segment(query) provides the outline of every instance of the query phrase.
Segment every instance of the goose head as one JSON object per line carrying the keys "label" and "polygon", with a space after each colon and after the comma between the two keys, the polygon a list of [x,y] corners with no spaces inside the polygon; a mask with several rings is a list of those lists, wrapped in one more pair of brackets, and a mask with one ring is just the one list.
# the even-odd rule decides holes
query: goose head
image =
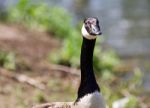
{"label": "goose head", "polygon": [[100,28],[98,19],[93,17],[90,18],[86,18],[84,21],[82,28],[81,32],[82,31],[83,38],[84,37],[91,40],[91,39],[95,39],[97,35],[101,35],[102,33]]}

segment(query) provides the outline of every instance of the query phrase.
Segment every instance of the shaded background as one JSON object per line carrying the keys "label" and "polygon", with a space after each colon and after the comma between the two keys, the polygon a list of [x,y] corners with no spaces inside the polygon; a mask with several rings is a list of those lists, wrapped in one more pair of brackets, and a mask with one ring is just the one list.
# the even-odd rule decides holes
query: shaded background
{"label": "shaded background", "polygon": [[[71,22],[74,26],[81,22],[84,18],[92,16],[98,17],[100,21],[100,24],[102,27],[103,34],[104,38],[104,42],[100,45],[102,45],[104,50],[107,49],[112,49],[116,52],[119,57],[125,64],[123,65],[127,65],[130,64],[135,66],[133,67],[139,67],[142,72],[143,75],[142,80],[142,87],[145,89],[143,90],[149,93],[150,89],[150,34],[150,1],[148,0],[137,0],[133,1],[129,0],[60,0],[45,0],[41,2],[45,2],[50,6],[48,7],[54,7],[52,6],[64,8],[70,15],[72,20]],[[8,8],[16,4],[18,0],[0,0],[0,9],[3,17],[7,12]],[[31,0],[32,3],[37,3],[42,1],[38,0]],[[125,77],[129,78],[130,74],[129,72]],[[147,107],[142,107],[145,108],[149,108]]]}

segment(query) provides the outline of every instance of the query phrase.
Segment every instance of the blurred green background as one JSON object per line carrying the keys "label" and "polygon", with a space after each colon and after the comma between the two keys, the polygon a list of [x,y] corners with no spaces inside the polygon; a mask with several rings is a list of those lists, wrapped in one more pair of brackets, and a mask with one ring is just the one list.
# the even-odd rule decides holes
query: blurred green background
{"label": "blurred green background", "polygon": [[[0,86],[0,108],[23,108],[30,107],[35,104],[54,101],[72,101],[76,99],[76,94],[80,79],[79,75],[80,63],[79,65],[80,50],[82,39],[80,31],[84,18],[91,17],[98,17],[103,34],[102,36],[98,37],[94,54],[94,69],[99,83],[109,108],[150,108],[150,82],[150,35],[150,0],[134,0],[136,1],[127,0],[53,0],[0,0]],[[120,102],[123,106],[117,107],[116,103],[118,106]]]}

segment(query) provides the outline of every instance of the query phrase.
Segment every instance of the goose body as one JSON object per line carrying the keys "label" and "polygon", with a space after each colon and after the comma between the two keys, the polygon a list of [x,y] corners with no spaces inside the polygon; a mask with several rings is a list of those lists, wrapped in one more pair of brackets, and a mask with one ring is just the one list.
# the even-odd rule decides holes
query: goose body
{"label": "goose body", "polygon": [[100,91],[100,89],[96,81],[96,80],[93,69],[93,53],[96,39],[97,35],[101,35],[101,31],[99,26],[99,22],[97,18],[88,18],[84,20],[84,23],[81,30],[82,31],[83,39],[81,51],[80,61],[81,73],[81,80],[80,85],[78,90],[78,94],[77,98],[75,102],[60,102],[48,103],[40,105],[35,106],[32,108],[106,108],[104,100],[102,95]]}

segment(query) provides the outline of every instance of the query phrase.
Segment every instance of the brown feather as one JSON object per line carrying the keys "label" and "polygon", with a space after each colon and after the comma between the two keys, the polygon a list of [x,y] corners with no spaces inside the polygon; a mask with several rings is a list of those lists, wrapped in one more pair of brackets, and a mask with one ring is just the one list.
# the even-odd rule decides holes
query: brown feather
{"label": "brown feather", "polygon": [[74,108],[73,105],[74,107],[73,102],[55,102],[53,103],[47,103],[39,105],[37,105],[31,108]]}

